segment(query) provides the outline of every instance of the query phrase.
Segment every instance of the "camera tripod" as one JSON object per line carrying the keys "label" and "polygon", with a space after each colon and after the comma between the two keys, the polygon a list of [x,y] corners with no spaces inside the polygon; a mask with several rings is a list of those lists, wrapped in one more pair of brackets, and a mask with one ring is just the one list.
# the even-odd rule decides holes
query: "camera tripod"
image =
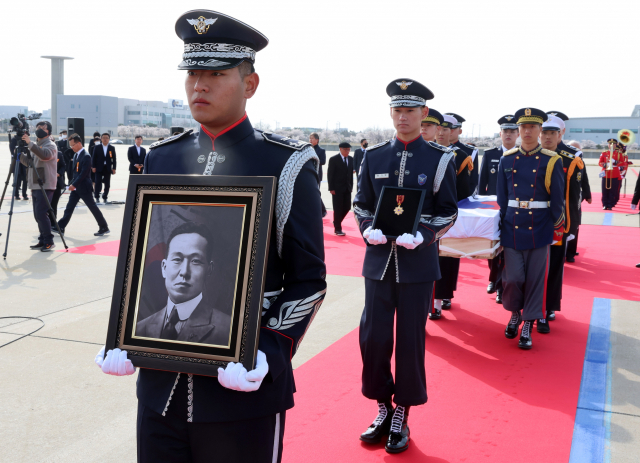
{"label": "camera tripod", "polygon": [[[53,218],[57,231],[58,229],[66,251],[68,247],[64,238],[62,231],[59,226],[57,219],[44,188],[44,184],[38,172],[37,168],[35,168],[32,156],[28,151],[24,151],[23,141],[20,141],[16,150],[13,162],[15,162],[14,175],[14,180],[17,179],[19,164],[18,154],[26,155],[29,162],[29,167],[32,168],[36,175],[40,189],[44,198],[47,203],[49,213]],[[10,234],[15,198],[19,182],[15,181],[10,210],[8,214],[9,216],[9,220],[5,245],[5,249],[2,257],[6,260]],[[9,177],[8,176],[7,182],[8,184]],[[5,191],[7,186],[5,183]]]}

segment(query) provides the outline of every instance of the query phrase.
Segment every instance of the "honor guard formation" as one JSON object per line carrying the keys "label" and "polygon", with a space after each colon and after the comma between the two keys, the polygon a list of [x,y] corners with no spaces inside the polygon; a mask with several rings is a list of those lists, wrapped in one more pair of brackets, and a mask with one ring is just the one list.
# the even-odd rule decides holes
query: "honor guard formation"
{"label": "honor guard formation", "polygon": [[[425,336],[427,318],[442,324],[443,310],[450,310],[459,279],[460,259],[439,255],[440,240],[459,218],[458,202],[475,194],[497,196],[501,252],[488,261],[489,292],[506,311],[504,336],[522,349],[533,348],[533,328],[545,335],[561,306],[564,262],[570,246],[576,242],[581,221],[581,200],[592,200],[581,151],[562,142],[567,117],[560,112],[526,107],[498,118],[502,146],[485,151],[479,167],[478,149],[459,140],[465,118],[453,112],[439,112],[428,105],[435,93],[414,78],[401,77],[385,86],[396,136],[370,147],[364,138],[354,160],[350,155],[351,144],[340,144],[340,153],[328,159],[327,177],[333,201],[335,235],[343,236],[342,221],[352,207],[365,247],[363,269],[365,296],[358,337],[362,362],[362,394],[377,404],[378,415],[359,438],[366,444],[384,443],[387,453],[404,452],[410,444],[409,409],[427,403]],[[286,411],[292,408],[295,388],[291,361],[326,294],[322,217],[325,213],[319,190],[326,154],[313,133],[310,144],[253,128],[245,109],[247,100],[257,95],[260,80],[255,70],[256,54],[268,45],[268,38],[250,26],[217,11],[188,11],[177,20],[175,30],[185,49],[178,68],[186,73],[185,88],[192,115],[202,126],[152,144],[144,159],[143,174],[271,176],[279,179],[267,265],[257,367],[251,371],[231,362],[216,378],[141,368],[137,382],[138,412],[138,461],[206,461],[206,455],[215,454],[222,462],[281,462]],[[373,225],[383,193],[394,188],[416,190],[422,197],[416,232],[389,237]],[[620,179],[626,168],[625,146],[612,139],[601,157],[604,210],[612,208],[620,196]],[[118,376],[135,371],[125,352],[115,349],[95,358],[104,372]],[[77,149],[74,172],[79,198],[92,204],[87,154]],[[116,171],[107,140],[103,140],[104,167],[96,172],[96,200],[103,182],[106,196],[110,185],[105,171]],[[409,214],[408,196],[394,195],[391,216],[399,220]],[[177,337],[179,306],[175,317],[165,320]],[[107,227],[102,216],[91,208],[102,230]],[[355,198],[351,201],[354,171],[358,178]],[[71,217],[71,209],[59,223],[63,230]],[[391,361],[395,350],[395,372]]]}

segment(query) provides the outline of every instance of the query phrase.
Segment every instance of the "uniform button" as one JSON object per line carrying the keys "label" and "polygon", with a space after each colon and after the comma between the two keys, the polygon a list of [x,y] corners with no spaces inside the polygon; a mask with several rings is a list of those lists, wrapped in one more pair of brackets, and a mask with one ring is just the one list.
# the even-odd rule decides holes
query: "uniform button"
{"label": "uniform button", "polygon": [[516,173],[518,171],[514,169],[513,172]]}
{"label": "uniform button", "polygon": [[517,215],[520,213],[517,211],[514,213]]}
{"label": "uniform button", "polygon": [[532,189],[534,186],[532,183],[531,185]]}
{"label": "uniform button", "polygon": [[514,183],[514,187],[517,187],[519,185],[515,184]]}
{"label": "uniform button", "polygon": [[536,159],[539,159],[539,156],[536,156]]}
{"label": "uniform button", "polygon": [[519,159],[519,156],[517,156],[516,159]]}
{"label": "uniform button", "polygon": [[515,226],[516,229],[518,229],[518,226]]}
{"label": "uniform button", "polygon": [[529,230],[532,230],[532,227],[529,227]]}
{"label": "uniform button", "polygon": [[399,175],[399,171],[397,169],[395,172],[395,175]]}
{"label": "uniform button", "polygon": [[408,157],[412,157],[413,155],[413,153],[409,152],[408,155]]}
{"label": "uniform button", "polygon": [[533,201],[535,199],[531,198],[530,201]]}
{"label": "uniform button", "polygon": [[516,201],[519,201],[519,198],[516,198]]}
{"label": "uniform button", "polygon": [[529,214],[532,215],[532,211],[530,211]]}
{"label": "uniform button", "polygon": [[397,152],[397,157],[400,157],[401,155],[401,153],[399,152]]}
{"label": "uniform button", "polygon": [[406,176],[410,174],[410,171],[408,170],[406,170],[404,174]]}
{"label": "uniform button", "polygon": [[533,171],[535,174],[536,170],[536,169],[534,169]]}

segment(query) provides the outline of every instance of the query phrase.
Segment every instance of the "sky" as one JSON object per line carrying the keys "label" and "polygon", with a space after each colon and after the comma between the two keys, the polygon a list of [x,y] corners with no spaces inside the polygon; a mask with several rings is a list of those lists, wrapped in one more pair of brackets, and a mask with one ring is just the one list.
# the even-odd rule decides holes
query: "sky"
{"label": "sky", "polygon": [[30,2],[5,2],[0,20],[0,38],[5,54],[0,70],[0,105],[25,105],[37,111],[51,108],[50,62],[39,56],[58,55],[75,57],[65,63],[65,94],[102,95],[148,100],[185,99],[184,83],[185,71],[177,71],[184,46],[174,32],[175,20],[188,10],[206,8],[233,16],[261,31],[271,42],[256,58],[256,68],[262,80],[256,94],[248,103],[247,112],[254,125],[261,121],[276,126],[345,128],[358,131],[369,127],[392,128],[385,89],[390,80],[405,78],[422,82],[436,95],[428,104],[441,112],[453,112],[465,117],[464,136],[490,136],[498,131],[497,118],[527,106],[562,111],[570,117],[630,116],[635,104],[640,104],[637,19],[640,15],[640,1],[540,0],[536,2],[463,0],[454,2],[423,0],[379,1],[343,0],[305,1],[223,0],[218,2],[122,0],[104,2],[35,0]]}

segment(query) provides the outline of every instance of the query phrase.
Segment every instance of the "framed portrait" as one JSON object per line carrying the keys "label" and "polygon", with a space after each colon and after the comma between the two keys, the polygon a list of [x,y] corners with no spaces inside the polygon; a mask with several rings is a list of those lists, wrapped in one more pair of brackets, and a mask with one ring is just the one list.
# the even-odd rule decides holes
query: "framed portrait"
{"label": "framed portrait", "polygon": [[135,366],[170,371],[216,376],[218,367],[225,367],[228,362],[242,363],[247,370],[253,370],[257,353],[266,266],[276,187],[276,177],[200,176],[168,175],[132,175],[129,181],[106,344],[106,350],[118,348],[128,351],[128,357]]}

